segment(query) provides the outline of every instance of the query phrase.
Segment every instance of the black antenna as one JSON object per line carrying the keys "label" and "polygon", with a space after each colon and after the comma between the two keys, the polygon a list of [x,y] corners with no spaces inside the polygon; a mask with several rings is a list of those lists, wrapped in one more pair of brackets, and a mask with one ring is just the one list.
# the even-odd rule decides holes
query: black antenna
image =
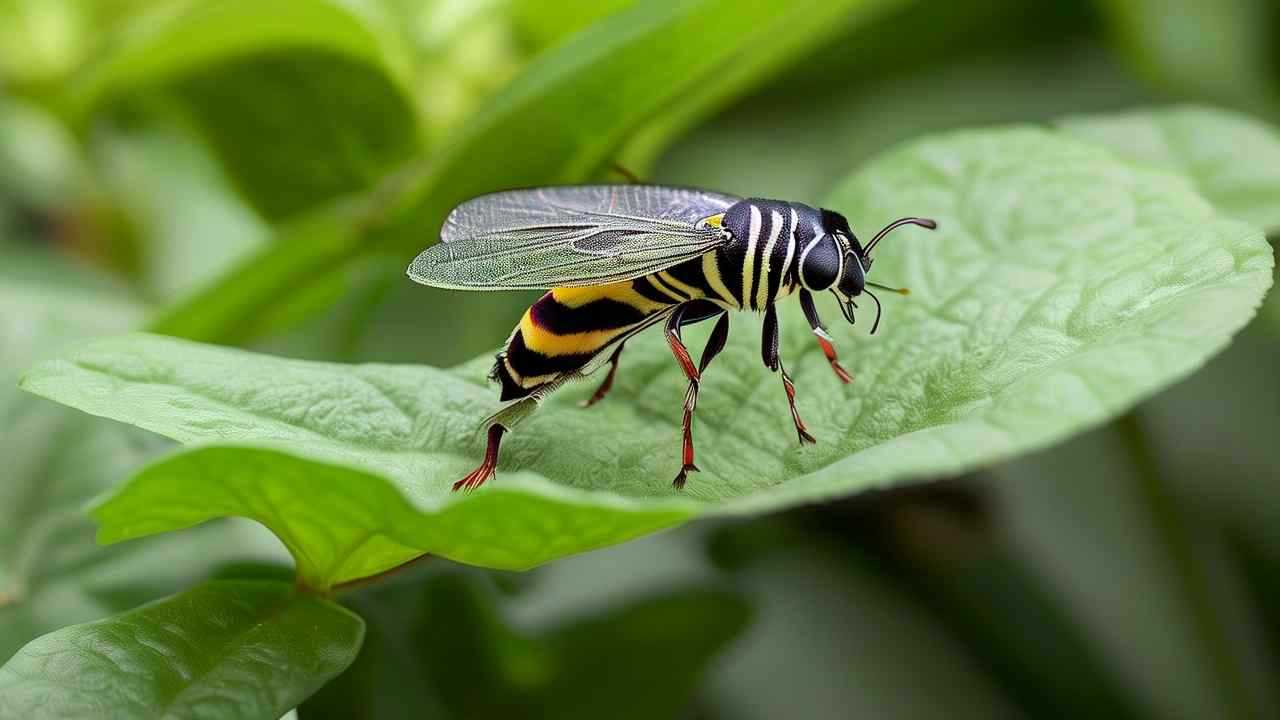
{"label": "black antenna", "polygon": [[870,333],[873,336],[876,332],[880,322],[882,310],[880,301],[877,296],[869,290],[864,288],[864,292],[874,300],[877,307],[877,315]]}
{"label": "black antenna", "polygon": [[868,256],[873,248],[889,233],[897,228],[907,224],[912,224],[932,230],[937,228],[937,224],[934,220],[925,218],[908,217],[899,219],[894,221],[878,232],[866,247],[863,252],[864,257]]}

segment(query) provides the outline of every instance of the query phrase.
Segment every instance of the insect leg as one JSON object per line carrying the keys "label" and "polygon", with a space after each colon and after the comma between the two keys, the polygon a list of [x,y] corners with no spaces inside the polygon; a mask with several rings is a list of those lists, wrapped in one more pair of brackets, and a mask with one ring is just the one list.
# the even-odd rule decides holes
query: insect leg
{"label": "insect leg", "polygon": [[[699,388],[699,380],[691,377],[686,394],[682,424],[683,438],[683,467],[672,484],[678,489],[682,489],[686,481],[688,472],[695,472],[699,470],[693,463],[694,452],[691,433],[693,413],[695,409]],[[704,372],[711,362],[726,346],[729,326],[728,312],[719,311],[719,319],[714,327],[701,356],[697,369],[699,376]]]}
{"label": "insect leg", "polygon": [[483,461],[478,467],[462,479],[452,485],[453,492],[462,489],[471,490],[477,488],[496,474],[496,470],[502,436],[506,432],[507,428],[501,424],[495,423],[488,428],[486,449]]}
{"label": "insect leg", "polygon": [[684,411],[682,423],[682,467],[673,482],[673,486],[681,490],[684,486],[689,472],[696,472],[700,469],[694,464],[694,451],[691,432],[693,412],[696,404],[701,371],[695,366],[689,353],[681,338],[681,327],[684,323],[690,302],[676,307],[667,320],[664,332],[673,354],[689,381],[684,403]]}
{"label": "insect leg", "polygon": [[601,384],[590,398],[580,403],[580,406],[584,408],[592,406],[604,398],[610,391],[618,368],[619,358],[625,344],[625,341],[617,347],[608,360],[609,366],[606,376]]}
{"label": "insect leg", "polygon": [[770,303],[766,308],[763,328],[762,349],[762,355],[764,363],[771,371],[780,371],[789,406],[791,416],[801,444],[817,442],[814,438],[810,435],[795,406],[795,390],[794,385],[782,364],[779,351],[779,328],[775,304]]}
{"label": "insect leg", "polygon": [[852,377],[839,363],[837,353],[832,341],[818,315],[811,293],[805,289],[801,289],[799,294],[802,309],[822,350],[832,369],[840,380],[844,383],[852,383]]}

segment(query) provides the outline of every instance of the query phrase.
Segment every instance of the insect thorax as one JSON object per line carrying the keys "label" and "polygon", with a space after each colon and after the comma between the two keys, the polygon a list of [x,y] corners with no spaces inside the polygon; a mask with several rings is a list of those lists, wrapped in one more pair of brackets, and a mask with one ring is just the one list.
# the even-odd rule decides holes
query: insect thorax
{"label": "insect thorax", "polygon": [[724,285],[734,293],[742,308],[760,310],[775,299],[790,292],[796,284],[795,268],[803,248],[821,231],[821,213],[816,209],[800,203],[763,199],[748,199],[735,204],[725,212],[721,226],[730,233],[732,241],[719,251],[720,258],[719,267]]}

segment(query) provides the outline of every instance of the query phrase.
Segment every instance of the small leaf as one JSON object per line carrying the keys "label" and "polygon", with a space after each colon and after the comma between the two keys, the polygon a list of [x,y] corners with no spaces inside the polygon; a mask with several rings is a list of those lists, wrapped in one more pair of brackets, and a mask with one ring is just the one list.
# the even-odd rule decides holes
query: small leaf
{"label": "small leaf", "polygon": [[[507,89],[489,102],[436,155],[420,158],[413,170],[396,176],[364,197],[313,214],[328,226],[318,239],[314,221],[286,227],[275,242],[154,323],[157,332],[208,341],[239,342],[252,337],[261,316],[320,278],[378,251],[396,254],[406,264],[422,247],[432,244],[449,209],[475,195],[503,188],[587,180],[609,164],[623,144],[679,99],[703,94],[722,102],[717,87],[727,72],[739,91],[763,69],[806,46],[789,35],[783,52],[768,51],[769,63],[747,62],[752,71],[738,78],[742,55],[758,52],[758,28],[793,27],[786,19],[806,8],[821,10],[821,18],[841,7],[876,5],[868,0],[806,0],[805,4],[749,0],[691,0],[687,2],[642,2],[608,17],[534,61]],[[828,28],[802,25],[810,48]],[[648,148],[670,138],[670,132],[659,132],[647,141]]]}
{"label": "small leaf", "polygon": [[910,299],[891,299],[881,334],[871,337],[831,325],[856,381],[839,386],[795,307],[784,309],[783,355],[799,389],[799,409],[820,443],[797,448],[779,379],[760,365],[758,325],[738,316],[728,347],[708,371],[694,424],[700,472],[683,493],[671,489],[679,448],[679,403],[687,384],[658,333],[645,333],[629,343],[614,396],[587,411],[575,406],[591,387],[560,392],[506,441],[499,479],[478,493],[450,494],[450,484],[474,466],[484,445],[478,425],[497,405],[483,378],[490,356],[451,372],[419,367],[308,363],[142,335],[102,341],[32,370],[23,385],[33,392],[190,443],[218,443],[180,453],[151,466],[96,511],[106,540],[117,540],[188,526],[219,515],[240,514],[264,521],[291,546],[306,581],[319,587],[375,572],[423,552],[499,568],[525,568],[555,557],[620,541],[698,515],[768,511],[901,481],[954,474],[1047,445],[1102,422],[1201,366],[1249,319],[1271,282],[1272,254],[1260,231],[1220,216],[1181,178],[1122,163],[1103,150],[1044,130],[1018,128],[949,134],[887,153],[838,189],[823,205],[841,209],[863,233],[906,213],[935,217],[939,232],[905,231],[882,248],[875,277],[913,288]]}
{"label": "small leaf", "polygon": [[363,639],[364,625],[358,617],[322,598],[301,594],[286,583],[263,581],[219,581],[105,620],[65,628],[31,642],[0,669],[0,715],[30,719],[199,717],[260,719],[280,717],[353,662]]}
{"label": "small leaf", "polygon": [[1058,126],[1069,134],[1112,151],[1122,158],[1150,167],[1176,172],[1191,180],[1200,194],[1222,214],[1244,220],[1270,233],[1280,231],[1280,135],[1274,127],[1239,113],[1204,107],[1185,107],[1067,118]]}
{"label": "small leaf", "polygon": [[227,0],[215,3],[191,3],[176,9],[169,4],[137,19],[109,54],[91,69],[75,88],[74,102],[81,115],[100,113],[118,103],[154,92],[176,102],[208,140],[233,179],[265,216],[281,219],[329,199],[368,187],[417,149],[417,129],[412,102],[401,85],[394,53],[373,25],[335,0],[275,0],[265,3],[248,0]]}

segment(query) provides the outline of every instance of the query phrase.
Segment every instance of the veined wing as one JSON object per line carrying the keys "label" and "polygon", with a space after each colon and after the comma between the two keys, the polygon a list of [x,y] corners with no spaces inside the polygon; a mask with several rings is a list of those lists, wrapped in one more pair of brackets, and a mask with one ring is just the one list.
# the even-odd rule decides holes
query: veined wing
{"label": "veined wing", "polygon": [[499,192],[469,200],[451,211],[441,231],[441,242],[419,254],[407,272],[417,282],[438,287],[479,290],[533,289],[595,285],[632,279],[658,271],[713,250],[726,242],[718,228],[698,225],[700,220],[723,212],[740,198],[696,189],[640,185],[605,185],[553,187]]}

